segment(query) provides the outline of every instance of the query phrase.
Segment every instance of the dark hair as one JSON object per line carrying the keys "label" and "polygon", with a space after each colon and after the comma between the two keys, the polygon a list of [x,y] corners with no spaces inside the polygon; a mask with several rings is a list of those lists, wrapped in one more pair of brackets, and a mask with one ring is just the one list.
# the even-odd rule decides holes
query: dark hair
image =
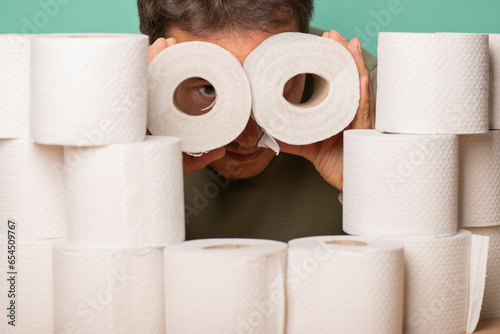
{"label": "dark hair", "polygon": [[226,29],[231,31],[248,30],[254,30],[271,31],[291,23],[295,19],[301,32],[307,32],[314,8],[313,0],[187,0],[138,0],[138,6],[141,32],[150,36],[151,44],[157,39],[165,36],[172,27],[176,27],[195,35],[205,37]]}

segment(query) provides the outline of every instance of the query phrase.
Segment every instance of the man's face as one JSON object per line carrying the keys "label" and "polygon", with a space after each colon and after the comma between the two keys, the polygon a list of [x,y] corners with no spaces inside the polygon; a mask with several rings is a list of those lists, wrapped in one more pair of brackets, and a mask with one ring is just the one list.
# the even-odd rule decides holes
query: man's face
{"label": "man's face", "polygon": [[[224,157],[209,164],[212,169],[229,178],[238,179],[248,178],[259,174],[264,171],[276,154],[270,149],[257,147],[258,143],[263,134],[262,130],[254,120],[250,118],[243,132],[232,142],[225,146],[226,152]],[[191,34],[176,28],[170,30],[169,37],[174,37],[179,43],[190,41],[203,41],[217,44],[230,52],[243,64],[247,56],[266,39],[272,35],[283,32],[298,31],[298,25],[294,23],[270,33],[257,30],[253,31],[220,33],[204,38]],[[193,78],[185,81],[179,86],[176,92],[176,99],[180,109],[189,114],[201,114],[206,113],[214,102],[216,97],[216,92],[209,82],[201,78]],[[304,87],[305,75],[298,75],[290,80],[285,86],[283,94],[288,101],[294,103],[300,103]],[[232,112],[240,112],[238,109]]]}

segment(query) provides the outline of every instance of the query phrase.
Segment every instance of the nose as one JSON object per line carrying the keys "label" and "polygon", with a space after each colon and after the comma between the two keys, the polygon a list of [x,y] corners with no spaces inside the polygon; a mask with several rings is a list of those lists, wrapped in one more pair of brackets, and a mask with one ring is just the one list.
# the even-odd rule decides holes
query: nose
{"label": "nose", "polygon": [[255,147],[259,141],[263,134],[263,131],[253,118],[250,118],[244,130],[235,140],[241,147],[248,148]]}

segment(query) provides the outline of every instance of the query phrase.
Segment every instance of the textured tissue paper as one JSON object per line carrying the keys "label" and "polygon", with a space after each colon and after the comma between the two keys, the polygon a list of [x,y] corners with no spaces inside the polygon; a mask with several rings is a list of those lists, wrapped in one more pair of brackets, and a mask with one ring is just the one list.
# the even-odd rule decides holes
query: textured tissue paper
{"label": "textured tissue paper", "polygon": [[490,131],[484,134],[466,135],[459,135],[459,202],[458,221],[460,226],[468,227],[483,226],[500,225],[500,130],[496,131]]}
{"label": "textured tissue paper", "polygon": [[132,333],[164,334],[163,277],[162,248],[144,248],[115,250],[103,249],[86,249],[62,242],[54,245],[54,305],[55,327],[56,333],[90,333],[95,334]]}
{"label": "textured tissue paper", "polygon": [[368,236],[446,236],[457,233],[458,169],[458,138],[454,135],[383,134],[375,130],[349,130],[344,132],[343,224],[344,231],[349,234]]}
{"label": "textured tissue paper", "polygon": [[[488,247],[481,247],[485,244],[472,242],[470,231],[460,230],[457,234],[447,237],[403,238],[396,239],[404,243],[405,266],[404,333],[419,334],[460,334],[473,331],[479,318],[479,308],[472,309],[472,305],[476,300],[481,301],[484,287],[484,274],[480,278],[470,274],[471,265],[479,272],[486,267],[485,260]],[[471,277],[471,285],[468,284]]]}
{"label": "textured tissue paper", "polygon": [[[244,129],[250,117],[251,105],[251,99],[249,83],[244,71],[237,58],[228,51],[214,44],[205,42],[188,42],[174,45],[166,49],[153,59],[149,67],[149,99],[148,128],[153,135],[162,135],[175,136],[181,138],[183,152],[200,153],[221,147],[231,142],[239,136]],[[215,103],[209,112],[201,115],[189,114],[183,111],[177,102],[176,95],[177,89],[185,80],[192,78],[203,78],[215,87],[216,95]]]}
{"label": "textured tissue paper", "polygon": [[284,334],[285,312],[285,285],[287,246],[284,242],[254,239],[199,239],[164,248],[165,277],[165,308],[166,332],[170,334],[200,334],[268,333]]}
{"label": "textured tissue paper", "polygon": [[489,44],[490,66],[490,129],[500,129],[500,34],[489,34]]}
{"label": "textured tissue paper", "polygon": [[[5,234],[0,234],[0,249],[2,253],[0,260],[0,268],[2,275],[0,282],[0,307],[2,311],[2,319],[0,323],[0,333],[9,334],[54,333],[53,289],[52,284],[53,270],[52,261],[52,247],[56,239],[34,240],[27,239],[17,235],[15,245],[15,261],[14,268],[10,268],[7,257],[7,239]],[[5,316],[13,313],[7,310],[13,299],[15,303],[15,328],[7,323],[12,319]],[[8,272],[16,272],[15,279],[11,281],[7,279],[13,276]],[[14,289],[11,284],[14,283]]]}
{"label": "textured tissue paper", "polygon": [[148,136],[144,141],[130,144],[116,144],[104,147],[79,148],[73,147],[65,147],[64,155],[65,163],[65,186],[68,220],[68,238],[72,243],[97,247],[160,247],[181,242],[185,239],[182,158],[179,139],[174,137]]}
{"label": "textured tissue paper", "polygon": [[0,36],[0,57],[1,61],[0,66],[0,116],[1,120],[0,125],[0,139],[17,138],[22,138],[27,139],[29,135],[30,95],[30,60],[31,43],[29,35],[22,35],[6,34]]}
{"label": "textured tissue paper", "polygon": [[289,242],[287,285],[287,333],[292,334],[317,333],[331,333],[354,334],[366,333],[375,334],[401,334],[403,326],[404,264],[403,243],[396,241],[362,237],[340,236],[321,236],[296,239]]}
{"label": "textured tissue paper", "polygon": [[385,132],[433,134],[457,134],[484,133],[488,131],[489,62],[488,49],[488,35],[448,33],[396,33],[384,32],[379,34],[378,46],[377,109],[376,129]]}
{"label": "textured tissue paper", "polygon": [[9,139],[0,141],[0,217],[1,221],[0,228],[0,233],[6,233],[7,219],[15,221],[18,225],[18,231],[23,237],[34,238],[54,238],[66,236],[66,221],[64,193],[63,160],[63,149],[60,147],[35,144],[23,139]]}
{"label": "textured tissue paper", "polygon": [[487,227],[474,227],[466,228],[475,235],[480,235],[489,237],[489,246],[488,263],[485,292],[484,293],[484,298],[481,313],[481,317],[488,318],[496,317],[500,316],[500,226],[491,226]]}
{"label": "textured tissue paper", "polygon": [[[339,43],[329,39],[301,33],[281,33],[268,38],[249,54],[244,63],[244,67],[250,82],[252,94],[252,108],[253,116],[257,122],[267,133],[266,140],[272,142],[274,138],[289,144],[300,145],[314,143],[330,137],[338,133],[348,126],[354,118],[359,104],[359,77],[356,65],[349,51]],[[315,91],[308,101],[302,104],[294,104],[287,101],[283,95],[285,84],[296,75],[306,73],[313,74],[315,81]],[[265,144],[274,149],[276,145]]]}
{"label": "textured tissue paper", "polygon": [[147,115],[147,55],[148,39],[147,35],[129,34],[112,34],[108,35],[96,34],[48,34],[35,36],[32,40],[32,90],[30,136],[36,143],[70,146],[98,146],[116,143],[125,143],[141,141],[145,138]]}

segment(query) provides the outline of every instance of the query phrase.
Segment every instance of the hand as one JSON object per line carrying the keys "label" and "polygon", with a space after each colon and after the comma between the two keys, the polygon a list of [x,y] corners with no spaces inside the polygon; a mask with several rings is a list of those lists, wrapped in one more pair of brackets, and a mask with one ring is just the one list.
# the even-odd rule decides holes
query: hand
{"label": "hand", "polygon": [[[289,153],[301,156],[311,161],[314,165],[322,177],[330,184],[342,191],[343,183],[343,132],[323,141],[307,145],[297,146],[279,142],[280,147],[283,152]],[[354,119],[346,129],[371,129],[374,123],[375,111],[375,104],[372,86],[368,69],[365,62],[360,41],[356,38],[349,41],[343,37],[337,31],[333,30],[323,34],[323,38],[329,38],[338,42],[345,46],[354,58],[359,73],[360,89],[360,101],[358,109]]]}
{"label": "hand", "polygon": [[[186,174],[205,167],[213,161],[220,159],[225,155],[225,148],[219,148],[205,153],[199,157],[196,157],[183,153],[183,170],[184,174]],[[173,38],[163,39],[165,38],[160,38],[148,48],[148,57],[149,63],[162,51],[166,48],[173,45],[178,42]]]}

